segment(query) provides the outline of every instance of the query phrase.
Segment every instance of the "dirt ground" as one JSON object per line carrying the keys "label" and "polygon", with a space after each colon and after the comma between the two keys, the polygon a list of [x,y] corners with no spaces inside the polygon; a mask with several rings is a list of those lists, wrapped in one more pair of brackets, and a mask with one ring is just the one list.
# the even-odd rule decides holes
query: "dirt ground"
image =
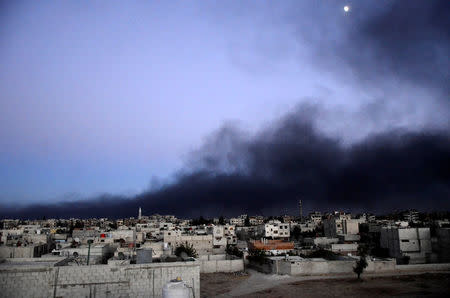
{"label": "dirt ground", "polygon": [[225,294],[231,291],[236,285],[249,278],[249,275],[244,275],[240,276],[233,273],[214,273],[210,274],[200,274],[200,283],[201,297],[207,298],[208,297],[215,297],[221,294]]}
{"label": "dirt ground", "polygon": [[349,277],[337,279],[303,280],[290,282],[289,279],[281,280],[274,282],[275,286],[270,288],[241,295],[236,289],[243,287],[248,289],[253,287],[248,283],[252,280],[247,276],[236,276],[232,274],[220,273],[214,274],[201,274],[201,297],[214,297],[218,296],[227,297],[345,297],[365,297],[363,298],[375,297],[450,297],[450,273],[427,273],[411,275],[389,276],[365,276],[362,281],[358,281],[354,278]]}

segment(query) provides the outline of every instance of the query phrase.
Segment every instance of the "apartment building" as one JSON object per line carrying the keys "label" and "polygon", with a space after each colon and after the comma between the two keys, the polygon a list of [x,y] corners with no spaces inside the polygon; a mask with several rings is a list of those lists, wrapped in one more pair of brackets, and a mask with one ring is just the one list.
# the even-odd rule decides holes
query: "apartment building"
{"label": "apartment building", "polygon": [[290,225],[287,223],[282,223],[279,221],[269,221],[268,223],[261,225],[258,226],[257,229],[258,234],[262,236],[262,237],[275,239],[280,238],[289,238],[290,236]]}

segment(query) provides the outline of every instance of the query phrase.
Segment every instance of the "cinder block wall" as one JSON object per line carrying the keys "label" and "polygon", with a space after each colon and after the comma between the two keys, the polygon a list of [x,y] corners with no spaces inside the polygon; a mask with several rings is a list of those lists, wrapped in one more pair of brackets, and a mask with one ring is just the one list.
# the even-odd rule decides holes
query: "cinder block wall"
{"label": "cinder block wall", "polygon": [[201,262],[200,271],[202,273],[228,272],[236,272],[244,270],[244,261],[242,258],[228,257],[225,253],[220,255],[208,255],[200,256],[200,264]]}
{"label": "cinder block wall", "polygon": [[101,265],[85,266],[67,266],[57,267],[35,266],[6,266],[0,269],[0,297],[162,297],[162,289],[165,284],[176,277],[180,277],[193,289],[196,298],[200,296],[200,264],[196,262],[174,262],[176,263],[151,264],[116,266]]}

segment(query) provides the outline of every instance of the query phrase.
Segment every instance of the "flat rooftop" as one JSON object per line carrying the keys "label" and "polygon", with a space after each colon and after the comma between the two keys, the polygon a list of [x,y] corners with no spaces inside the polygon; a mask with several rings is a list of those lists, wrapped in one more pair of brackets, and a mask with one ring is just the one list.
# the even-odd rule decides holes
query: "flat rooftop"
{"label": "flat rooftop", "polygon": [[16,258],[0,259],[0,268],[4,268],[20,266],[46,266],[53,267],[53,266],[66,259],[63,257],[57,257],[53,258],[47,257],[49,258]]}

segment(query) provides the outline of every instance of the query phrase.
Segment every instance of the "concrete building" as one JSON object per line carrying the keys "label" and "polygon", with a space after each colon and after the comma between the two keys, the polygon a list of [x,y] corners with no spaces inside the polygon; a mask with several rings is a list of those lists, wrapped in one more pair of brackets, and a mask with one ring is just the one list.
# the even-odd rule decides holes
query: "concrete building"
{"label": "concrete building", "polygon": [[358,244],[356,243],[334,243],[332,244],[331,245],[331,251],[337,254],[344,255],[352,256],[353,255],[357,255],[358,248]]}
{"label": "concrete building", "polygon": [[168,236],[164,236],[164,243],[166,243],[174,250],[178,246],[182,244],[188,243],[188,244],[193,246],[199,255],[206,254],[211,254],[213,251],[213,235],[176,235],[172,236],[166,235]]}
{"label": "concrete building", "polygon": [[321,224],[322,222],[322,213],[317,211],[310,213],[309,216],[310,221],[311,221],[317,225]]}
{"label": "concrete building", "polygon": [[225,237],[224,228],[225,227],[217,225],[207,226],[207,233],[213,236],[213,247],[216,248],[226,248],[227,242],[227,238]]}
{"label": "concrete building", "polygon": [[415,223],[419,221],[419,212],[416,210],[409,210],[403,213],[403,219],[408,222],[413,222]]}
{"label": "concrete building", "polygon": [[257,226],[257,230],[258,234],[262,236],[262,237],[275,239],[282,238],[289,238],[290,236],[290,228],[289,224],[285,223],[281,223],[280,221],[271,221],[267,223],[262,225]]}
{"label": "concrete building", "polygon": [[337,235],[350,234],[359,234],[359,224],[358,220],[354,220],[347,217],[338,216],[336,217],[331,217],[323,221],[324,231],[325,237],[337,237]]}
{"label": "concrete building", "polygon": [[306,245],[313,246],[321,248],[328,248],[332,245],[331,244],[339,243],[339,239],[337,238],[317,237],[313,238],[304,238],[303,240],[303,244]]}
{"label": "concrete building", "polygon": [[42,244],[31,244],[24,246],[0,246],[0,259],[3,258],[38,258],[47,253],[49,248],[47,244],[41,243]]}
{"label": "concrete building", "polygon": [[298,224],[298,225],[302,233],[305,232],[312,232],[316,229],[317,225],[313,222],[309,221],[301,223]]}
{"label": "concrete building", "polygon": [[61,249],[52,251],[52,255],[58,255],[66,257],[72,257],[76,259],[77,263],[82,264],[87,264],[87,259],[89,255],[89,264],[93,265],[96,264],[100,264],[106,262],[109,257],[113,256],[115,251],[116,247],[111,246],[108,244],[94,244],[89,247],[88,245],[83,245],[76,247],[65,247]]}
{"label": "concrete building", "polygon": [[100,230],[97,228],[87,228],[85,229],[74,229],[72,232],[72,238],[75,239],[79,240],[80,242],[84,242],[90,239],[98,238],[100,235]]}
{"label": "concrete building", "polygon": [[380,246],[389,250],[390,256],[396,258],[400,263],[405,256],[410,258],[408,263],[414,264],[421,263],[425,263],[430,260],[432,251],[431,246],[430,228],[408,228],[386,227],[381,228]]}
{"label": "concrete building", "polygon": [[113,239],[114,240],[121,240],[121,239],[128,243],[133,243],[136,239],[136,231],[134,230],[116,230],[108,233],[109,237]]}
{"label": "concrete building", "polygon": [[235,218],[230,218],[230,223],[231,225],[240,226],[244,226],[245,222],[245,218],[239,217]]}
{"label": "concrete building", "polygon": [[260,225],[264,223],[264,217],[262,216],[251,216],[250,218],[249,216],[249,221],[250,225],[255,226]]}

